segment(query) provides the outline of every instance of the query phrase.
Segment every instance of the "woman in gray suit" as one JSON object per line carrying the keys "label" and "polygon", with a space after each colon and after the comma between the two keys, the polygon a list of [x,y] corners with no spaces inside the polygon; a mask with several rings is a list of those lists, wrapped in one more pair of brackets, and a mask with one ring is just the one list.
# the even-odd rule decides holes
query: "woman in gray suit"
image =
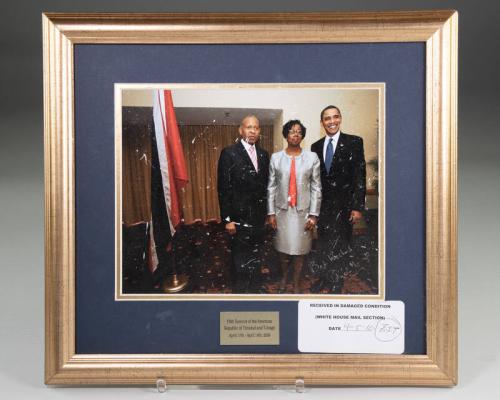
{"label": "woman in gray suit", "polygon": [[269,178],[267,191],[268,213],[268,222],[276,232],[273,244],[275,248],[279,253],[282,272],[282,277],[279,288],[280,294],[285,291],[289,266],[293,264],[293,277],[294,293],[300,293],[299,282],[304,260],[304,256],[310,252],[312,241],[312,233],[316,226],[321,204],[320,160],[315,153],[302,149],[300,145],[306,133],[306,129],[299,120],[290,120],[283,127],[282,133],[287,142],[287,149],[273,154],[270,161]]}

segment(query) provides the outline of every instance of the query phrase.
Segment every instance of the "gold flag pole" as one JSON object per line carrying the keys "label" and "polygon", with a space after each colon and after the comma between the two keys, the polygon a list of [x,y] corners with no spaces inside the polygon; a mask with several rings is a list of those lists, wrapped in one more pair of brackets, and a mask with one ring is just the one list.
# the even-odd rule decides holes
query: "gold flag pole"
{"label": "gold flag pole", "polygon": [[162,291],[165,293],[176,293],[182,291],[186,287],[189,282],[189,277],[185,274],[178,274],[176,270],[176,265],[175,256],[174,252],[172,248],[172,241],[169,245],[169,249],[167,249],[167,253],[171,253],[172,265],[172,270],[173,270],[172,274],[168,275],[165,279],[162,285]]}

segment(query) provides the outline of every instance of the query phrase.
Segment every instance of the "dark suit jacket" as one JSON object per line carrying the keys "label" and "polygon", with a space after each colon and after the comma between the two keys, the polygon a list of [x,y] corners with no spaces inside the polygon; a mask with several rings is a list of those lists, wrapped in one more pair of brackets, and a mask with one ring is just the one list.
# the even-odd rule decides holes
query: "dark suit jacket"
{"label": "dark suit jacket", "polygon": [[337,216],[339,212],[347,216],[352,210],[363,211],[365,205],[366,183],[366,165],[364,157],[363,141],[360,137],[346,134],[341,132],[338,141],[335,151],[330,171],[326,170],[323,154],[323,150],[325,138],[320,139],[311,146],[311,150],[317,154],[320,160],[322,189],[323,196],[320,219],[320,224],[322,219],[327,218],[331,219]]}
{"label": "dark suit jacket", "polygon": [[242,224],[250,225],[253,227],[260,228],[264,226],[266,217],[266,195],[269,172],[269,156],[266,151],[256,146],[258,161],[258,172],[256,171],[248,154],[241,142],[237,143],[222,150],[218,164],[218,181],[217,183],[221,218],[223,222],[233,221]]}

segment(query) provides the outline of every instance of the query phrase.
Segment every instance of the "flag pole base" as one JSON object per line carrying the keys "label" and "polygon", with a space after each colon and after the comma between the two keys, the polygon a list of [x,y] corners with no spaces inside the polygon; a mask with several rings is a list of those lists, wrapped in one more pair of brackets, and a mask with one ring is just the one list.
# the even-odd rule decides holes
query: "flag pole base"
{"label": "flag pole base", "polygon": [[187,275],[183,274],[174,274],[167,277],[163,283],[162,287],[163,293],[176,293],[181,291],[188,285],[189,279]]}

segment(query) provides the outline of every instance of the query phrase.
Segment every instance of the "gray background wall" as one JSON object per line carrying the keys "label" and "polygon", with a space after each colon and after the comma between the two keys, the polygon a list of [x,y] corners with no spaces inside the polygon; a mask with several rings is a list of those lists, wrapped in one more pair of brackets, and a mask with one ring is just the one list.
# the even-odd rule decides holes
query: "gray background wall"
{"label": "gray background wall", "polygon": [[0,267],[0,392],[4,398],[57,398],[118,397],[124,398],[160,396],[151,388],[46,388],[43,383],[44,308],[43,221],[43,163],[42,50],[41,11],[95,12],[100,11],[144,12],[149,11],[193,12],[310,11],[416,9],[452,8],[460,11],[459,94],[459,261],[459,386],[452,389],[421,388],[314,388],[299,396],[289,390],[243,391],[225,390],[195,391],[191,389],[167,392],[168,398],[261,398],[352,398],[419,399],[423,398],[484,399],[500,398],[499,319],[500,298],[499,294],[500,272],[498,254],[494,249],[500,245],[499,218],[496,203],[500,195],[498,172],[500,165],[497,155],[500,144],[497,119],[500,115],[498,64],[500,60],[498,49],[500,3],[495,1],[322,1],[316,0],[283,2],[268,0],[238,2],[226,0],[198,1],[104,1],[88,0],[30,2],[18,0],[3,2],[0,27],[1,60],[0,67]]}

